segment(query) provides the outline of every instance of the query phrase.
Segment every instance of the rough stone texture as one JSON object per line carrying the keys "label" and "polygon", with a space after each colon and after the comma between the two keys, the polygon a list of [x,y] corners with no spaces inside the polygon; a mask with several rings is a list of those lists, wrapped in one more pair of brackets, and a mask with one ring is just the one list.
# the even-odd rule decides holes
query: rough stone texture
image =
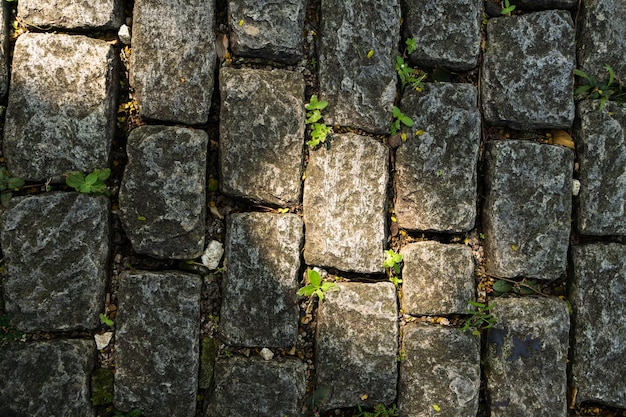
{"label": "rough stone texture", "polygon": [[487,26],[487,46],[484,56],[481,79],[481,99],[485,120],[494,125],[504,125],[517,129],[571,128],[575,113],[573,96],[575,57],[575,46],[573,22],[569,12],[561,10],[550,10],[509,17],[489,19]]}
{"label": "rough stone texture", "polygon": [[395,287],[389,281],[379,283],[338,283],[339,291],[328,292],[318,311],[318,322],[316,332],[316,388],[331,388],[331,395],[327,403],[322,406],[327,409],[360,405],[373,408],[377,403],[388,404],[395,400],[397,380],[397,364],[396,359],[398,347],[397,309]]}
{"label": "rough stone texture", "polygon": [[415,315],[433,315],[464,314],[468,307],[468,300],[475,300],[474,277],[474,264],[471,247],[459,244],[444,244],[428,241],[409,244],[401,249],[404,262],[402,274],[403,281],[401,302],[404,313]]}
{"label": "rough stone texture", "polygon": [[48,27],[79,30],[92,29],[117,30],[123,22],[123,5],[121,0],[100,0],[96,1],[86,0],[20,0],[18,4],[18,18],[28,25],[36,28],[41,27]]}
{"label": "rough stone texture", "polygon": [[[321,22],[319,52],[319,68],[320,98],[329,101],[324,118],[327,124],[336,124],[355,127],[374,133],[388,133],[394,99],[396,94],[396,74],[394,68],[398,42],[401,13],[398,0],[323,0],[321,6]],[[373,51],[373,55],[368,59],[368,51]]]}
{"label": "rough stone texture", "polygon": [[577,402],[588,401],[626,408],[626,385],[624,377],[626,373],[626,325],[623,319],[626,315],[626,245],[597,243],[573,247],[572,251],[573,273],[569,296],[574,312],[574,332],[572,371],[573,383],[578,390],[576,398]]}
{"label": "rough stone texture", "polygon": [[[534,10],[557,9],[571,9],[578,4],[578,0],[516,0],[510,4],[516,4],[516,9],[525,10]],[[485,0],[488,1],[493,1],[491,0]]]}
{"label": "rough stone texture", "polygon": [[9,50],[9,37],[10,35],[8,23],[10,14],[7,2],[5,2],[0,5],[0,99],[3,99],[7,93],[9,80],[9,65],[10,61]]}
{"label": "rough stone texture", "polygon": [[296,293],[298,289],[298,273],[300,266],[300,253],[303,237],[303,222],[297,215],[289,214],[282,215],[270,213],[244,213],[231,215],[228,219],[225,254],[226,271],[222,281],[222,298],[220,332],[226,343],[254,347],[287,347],[295,345],[298,331],[298,309]]}
{"label": "rough stone texture", "polygon": [[0,347],[0,416],[80,416],[91,417],[95,415],[91,406],[89,385],[90,375],[96,360],[96,350],[92,341],[82,340],[57,340],[52,341],[25,343],[13,343]]}
{"label": "rough stone texture", "polygon": [[305,0],[268,0],[261,2],[254,0],[229,0],[229,9],[230,42],[233,53],[237,56],[256,58],[264,58],[289,63],[296,63],[303,55]]}
{"label": "rough stone texture", "polygon": [[403,0],[406,11],[404,34],[405,38],[417,38],[417,48],[409,57],[411,64],[424,68],[442,67],[454,71],[467,71],[477,66],[480,49],[480,32],[482,12],[482,0],[457,0],[451,3],[445,0],[413,1]]}
{"label": "rough stone texture", "polygon": [[214,17],[215,11],[214,0],[136,0],[134,6],[132,36],[132,53],[130,59],[130,84],[134,88],[141,116],[146,118],[194,125],[207,123],[214,85],[214,71],[216,63],[214,25]]}
{"label": "rough stone texture", "polygon": [[305,112],[304,107],[304,81],[301,74],[284,70],[262,71],[264,70],[223,68],[220,72],[220,88],[222,101],[220,120],[220,161],[222,177],[220,183],[222,191],[227,194],[252,200],[280,205],[292,205],[298,203],[301,195],[301,183]]}
{"label": "rough stone texture", "polygon": [[248,417],[252,414],[258,417],[296,416],[300,415],[301,402],[306,390],[306,383],[305,379],[306,365],[298,360],[267,361],[254,357],[250,358],[234,357],[229,359],[218,361],[216,365],[216,384],[210,404],[207,410],[206,417]]}
{"label": "rough stone texture", "polygon": [[581,185],[580,193],[575,201],[577,208],[577,228],[582,235],[626,235],[626,109],[610,102],[606,103],[603,111],[599,111],[599,101],[583,101],[578,104],[575,139],[577,157],[580,165],[579,178]]}
{"label": "rough stone texture", "polygon": [[485,369],[490,407],[492,417],[526,417],[530,416],[561,417],[567,414],[566,388],[567,384],[566,370],[568,355],[569,314],[566,303],[560,299],[536,298],[518,298],[498,299],[496,308],[492,310],[498,319],[497,326],[488,330]]}
{"label": "rough stone texture", "polygon": [[12,174],[25,180],[44,181],[50,178],[59,182],[67,171],[90,172],[97,168],[105,168],[108,163],[115,122],[117,90],[115,50],[107,42],[78,35],[27,33],[20,36],[16,42],[12,66],[12,74],[4,132],[4,153],[8,167]]}
{"label": "rough stone texture", "polygon": [[134,408],[140,408],[143,414],[158,417],[184,416],[191,417],[195,415],[199,364],[199,334],[201,279],[197,276],[179,272],[142,272],[125,273],[121,278],[118,294],[119,309],[116,321],[116,369],[114,403],[116,408],[127,411]]}
{"label": "rough stone texture", "polygon": [[588,74],[596,77],[601,80],[608,78],[608,74],[604,65],[610,65],[618,76],[626,77],[626,26],[624,19],[626,12],[626,3],[621,0],[582,0],[578,22],[577,54],[579,67]]}
{"label": "rough stone texture", "polygon": [[405,358],[400,364],[398,399],[399,415],[403,417],[412,416],[430,416],[434,412],[433,405],[438,405],[441,410],[436,416],[458,417],[476,416],[478,409],[478,398],[480,383],[480,337],[468,332],[461,332],[455,328],[437,327],[411,323],[403,328],[403,346]]}
{"label": "rough stone texture", "polygon": [[206,168],[208,136],[204,131],[178,127],[154,126],[140,126],[129,134],[127,146],[128,160],[120,190],[119,201],[121,222],[136,252],[160,258],[192,259],[200,256],[204,249],[206,192]]}
{"label": "rough stone texture", "polygon": [[[399,227],[412,230],[431,230],[456,233],[468,231],[474,226],[476,213],[477,167],[481,129],[481,117],[477,107],[477,90],[473,85],[441,83],[425,85],[425,93],[418,93],[412,89],[405,93],[400,106],[403,112],[415,122],[406,140],[397,150],[395,175],[396,193],[395,211]],[[417,130],[423,130],[424,134],[418,137],[414,136]]]}
{"label": "rough stone texture", "polygon": [[16,199],[9,210],[4,213],[2,221],[1,242],[7,273],[3,285],[6,312],[11,313],[13,325],[23,331],[92,329],[99,325],[98,313],[102,312],[107,275],[110,225],[108,200],[104,196],[96,197],[73,193],[59,193]]}
{"label": "rough stone texture", "polygon": [[512,141],[490,141],[485,146],[486,182],[482,224],[485,237],[484,243],[487,272],[495,276],[510,277],[524,276],[530,278],[552,280],[561,276],[565,271],[571,221],[573,152],[568,148],[518,140]]}
{"label": "rough stone texture", "polygon": [[386,215],[386,190],[389,177],[388,170],[388,150],[380,143],[370,138],[354,134],[332,135],[329,148],[321,148],[310,153],[304,190],[303,205],[303,216],[306,227],[306,237],[304,255],[307,264],[336,268],[343,271],[352,271],[364,273],[374,273],[383,272],[384,250],[386,239],[385,219]]}

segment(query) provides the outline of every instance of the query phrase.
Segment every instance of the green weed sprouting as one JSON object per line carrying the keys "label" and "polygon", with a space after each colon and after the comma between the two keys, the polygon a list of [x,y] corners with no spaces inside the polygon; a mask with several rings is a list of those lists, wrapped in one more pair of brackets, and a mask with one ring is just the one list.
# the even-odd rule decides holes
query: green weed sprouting
{"label": "green weed sprouting", "polygon": [[81,193],[92,194],[103,194],[108,196],[109,194],[105,181],[109,178],[111,172],[109,168],[103,169],[96,169],[91,173],[86,176],[80,172],[76,171],[73,171],[66,174],[66,185]]}
{"label": "green weed sprouting", "polygon": [[310,126],[311,132],[311,139],[305,143],[312,148],[313,148],[320,144],[325,142],[327,135],[332,132],[332,128],[329,127],[322,121],[323,117],[321,113],[328,105],[328,101],[318,101],[317,95],[312,95],[309,102],[305,105],[305,109],[307,110],[305,123]]}
{"label": "green weed sprouting", "polygon": [[309,282],[309,284],[303,287],[298,290],[297,295],[306,297],[311,296],[315,293],[321,302],[322,301],[326,292],[333,290],[338,290],[337,284],[330,282],[322,282],[321,275],[316,271],[312,269],[308,268],[307,271],[307,275]]}
{"label": "green weed sprouting", "polygon": [[600,106],[599,110],[601,111],[608,100],[622,103],[626,102],[626,90],[623,82],[619,77],[615,75],[613,68],[608,65],[604,65],[608,73],[608,78],[601,81],[579,69],[574,69],[574,74],[586,80],[587,84],[579,86],[573,93],[581,99],[600,100]]}

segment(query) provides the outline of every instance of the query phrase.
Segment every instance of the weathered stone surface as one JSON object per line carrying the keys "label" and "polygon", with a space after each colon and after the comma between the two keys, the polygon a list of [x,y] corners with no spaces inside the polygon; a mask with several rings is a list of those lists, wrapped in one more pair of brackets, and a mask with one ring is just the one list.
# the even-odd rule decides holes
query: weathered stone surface
{"label": "weathered stone surface", "polygon": [[[476,211],[477,167],[481,129],[481,117],[477,107],[477,90],[473,85],[441,83],[425,85],[425,93],[418,93],[412,89],[404,94],[400,107],[403,112],[415,122],[406,140],[397,150],[395,175],[396,193],[395,212],[400,227],[412,230],[430,230],[459,233],[469,230],[474,226]],[[423,130],[424,134],[418,137],[414,136],[417,130]]]}
{"label": "weathered stone surface", "polygon": [[614,243],[606,244],[599,243],[573,247],[572,256],[574,268],[569,297],[574,311],[574,332],[572,374],[573,383],[577,390],[577,402],[588,401],[626,408],[626,385],[624,377],[626,373],[626,325],[623,319],[626,315],[626,246]]}
{"label": "weathered stone surface", "polygon": [[4,98],[8,91],[9,75],[9,65],[11,57],[9,55],[9,37],[10,35],[8,23],[10,13],[8,9],[9,5],[5,2],[0,5],[0,99]]}
{"label": "weathered stone surface", "polygon": [[96,352],[93,342],[85,340],[57,340],[53,341],[26,343],[13,343],[0,347],[0,416],[81,416],[90,417],[95,415],[91,406],[89,384],[90,374],[95,364]]}
{"label": "weathered stone surface", "polygon": [[58,193],[15,199],[10,209],[3,215],[1,241],[7,272],[3,285],[6,311],[12,315],[12,324],[22,331],[92,329],[99,325],[98,314],[102,311],[107,277],[110,221],[108,200],[104,196],[96,197],[73,193]]}
{"label": "weathered stone surface", "polygon": [[487,122],[496,125],[505,125],[515,129],[570,128],[574,119],[573,72],[575,65],[575,46],[573,22],[569,12],[561,10],[552,10],[525,14],[521,16],[505,17],[490,19],[487,24],[487,48],[484,55],[481,79],[481,97],[484,117]]}
{"label": "weathered stone surface", "polygon": [[568,148],[525,141],[491,141],[486,144],[485,151],[486,170],[485,175],[486,185],[482,221],[487,272],[495,276],[510,277],[524,276],[531,278],[552,280],[561,276],[565,271],[571,221],[573,152]]}
{"label": "weathered stone surface", "polygon": [[[517,0],[513,3],[512,1],[511,4],[516,4],[516,9],[522,9],[526,11],[531,10],[561,9],[571,9],[578,4],[578,0]],[[493,0],[486,0],[491,1]]]}
{"label": "weathered stone surface", "polygon": [[215,0],[136,0],[134,6],[132,36],[132,53],[130,59],[130,83],[134,88],[141,116],[150,119],[177,122],[193,125],[207,123],[214,85],[214,71],[216,63],[214,26]]}
{"label": "weathered stone surface", "polygon": [[144,414],[156,417],[186,416],[191,417],[195,415],[199,364],[199,334],[201,279],[197,276],[180,272],[133,272],[122,275],[118,293],[118,313],[116,321],[116,370],[114,403],[117,409],[128,411],[138,407]]}
{"label": "weathered stone surface", "polygon": [[[396,74],[394,68],[398,42],[401,12],[398,0],[323,0],[321,7],[321,21],[319,55],[319,78],[321,99],[330,101],[324,117],[327,124],[336,124],[355,127],[374,133],[388,133],[394,99],[396,94]],[[373,51],[373,55],[368,58],[369,51]]]}
{"label": "weathered stone surface", "polygon": [[442,67],[454,71],[467,71],[477,66],[480,49],[480,32],[482,12],[482,0],[456,0],[453,4],[444,0],[414,1],[403,0],[406,13],[404,28],[404,38],[417,38],[417,48],[409,57],[411,64],[424,68]]}
{"label": "weathered stone surface", "polygon": [[120,219],[135,251],[139,253],[161,258],[191,259],[200,256],[204,249],[206,192],[206,168],[208,136],[204,131],[180,127],[146,126],[135,128],[129,135],[127,145],[128,161],[119,193]]}
{"label": "weathered stone surface", "polygon": [[386,215],[386,190],[389,177],[388,170],[388,150],[380,143],[370,138],[354,134],[332,135],[329,148],[321,148],[310,153],[307,168],[307,176],[304,187],[303,214],[306,227],[306,237],[304,255],[307,264],[336,268],[340,270],[367,273],[383,272],[384,254],[384,245],[386,241],[385,219]]}
{"label": "weathered stone surface", "polygon": [[577,156],[580,165],[579,178],[581,185],[580,193],[575,201],[577,208],[577,228],[582,235],[626,235],[626,109],[610,102],[606,103],[603,111],[599,111],[599,101],[583,101],[578,104],[575,139]]}
{"label": "weathered stone surface", "polygon": [[297,215],[289,214],[281,215],[269,213],[243,213],[231,215],[228,219],[225,255],[225,262],[228,266],[222,281],[222,298],[220,332],[226,343],[236,345],[264,347],[289,347],[296,343],[298,327],[298,309],[296,293],[298,289],[298,273],[300,266],[300,253],[303,237],[303,222]]}
{"label": "weathered stone surface", "polygon": [[518,298],[498,299],[496,308],[492,310],[498,321],[496,326],[487,331],[487,350],[485,367],[488,395],[492,417],[526,417],[530,416],[561,417],[567,414],[566,388],[567,384],[566,370],[568,355],[569,316],[566,303],[560,299],[536,298]]}
{"label": "weathered stone surface", "polygon": [[115,50],[107,42],[78,35],[27,33],[19,37],[15,46],[12,68],[12,74],[4,132],[4,152],[8,168],[14,176],[33,181],[44,181],[50,178],[59,182],[67,171],[89,172],[107,166],[115,122],[117,87]]}
{"label": "weathered stone surface", "polygon": [[316,388],[331,388],[331,395],[327,403],[322,406],[326,409],[355,406],[359,404],[366,407],[372,407],[379,403],[388,404],[395,400],[397,380],[397,364],[396,359],[398,347],[397,309],[395,287],[389,281],[379,283],[338,283],[339,291],[328,292],[318,311],[318,322],[316,332]]}
{"label": "weathered stone surface", "polygon": [[578,25],[577,53],[579,67],[588,74],[596,77],[601,80],[609,77],[604,65],[610,65],[618,76],[626,77],[626,29],[626,23],[624,19],[626,12],[626,3],[620,0],[582,0],[579,14]]}
{"label": "weathered stone surface", "polygon": [[206,417],[247,417],[252,414],[259,417],[294,416],[300,415],[300,405],[306,389],[306,383],[305,379],[306,365],[298,360],[267,361],[254,357],[250,358],[234,357],[229,359],[218,361],[216,365],[216,385],[207,412]]}
{"label": "weathered stone surface", "polygon": [[49,27],[67,29],[102,29],[117,30],[123,21],[123,5],[121,0],[100,0],[96,1],[84,0],[21,0],[18,4],[18,18],[30,26],[36,27]]}
{"label": "weathered stone surface", "polygon": [[236,56],[256,58],[264,58],[287,63],[296,63],[303,55],[305,0],[269,0],[262,2],[255,0],[229,0],[229,20],[231,49]]}
{"label": "weathered stone surface", "polygon": [[284,70],[262,71],[264,70],[223,68],[220,72],[220,88],[222,101],[220,120],[220,161],[222,177],[220,183],[223,192],[238,197],[280,205],[289,205],[298,204],[300,197],[305,120],[304,99],[304,81],[301,74]]}
{"label": "weathered stone surface", "polygon": [[441,411],[435,415],[462,417],[476,416],[478,409],[478,398],[480,383],[480,337],[468,332],[461,332],[457,329],[431,326],[411,322],[403,328],[402,345],[406,359],[400,362],[398,400],[399,415],[403,417],[410,416],[428,416],[433,414],[433,405],[438,405]]}
{"label": "weathered stone surface", "polygon": [[459,244],[443,244],[436,242],[428,241],[409,244],[402,248],[401,252],[403,256],[404,264],[402,275],[403,281],[401,302],[404,313],[415,315],[434,315],[463,314],[467,309],[469,300],[475,300],[474,277],[474,264],[471,247]]}

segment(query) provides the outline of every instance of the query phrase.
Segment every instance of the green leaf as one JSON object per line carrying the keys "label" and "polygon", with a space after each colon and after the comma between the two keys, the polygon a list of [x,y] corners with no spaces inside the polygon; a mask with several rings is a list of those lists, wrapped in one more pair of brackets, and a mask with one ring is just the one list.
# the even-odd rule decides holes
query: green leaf
{"label": "green leaf", "polygon": [[405,42],[407,55],[408,54],[410,54],[414,52],[417,48],[417,42],[415,38],[408,38]]}
{"label": "green leaf", "polygon": [[396,106],[393,106],[393,110],[392,110],[394,119],[395,118],[399,118],[404,115],[403,114],[400,109]]}
{"label": "green leaf", "polygon": [[609,67],[608,63],[605,67],[609,73],[609,79],[607,85],[607,86],[611,86],[614,80],[615,76],[614,71],[610,65]]}
{"label": "green leaf", "polygon": [[508,293],[513,288],[513,284],[509,282],[502,280],[496,280],[491,288],[497,293],[504,294],[504,293]]}
{"label": "green leaf", "polygon": [[315,293],[318,297],[321,302],[324,298],[324,295],[321,289],[319,288],[315,290]]}
{"label": "green leaf", "polygon": [[578,69],[574,69],[574,74],[583,78],[590,80],[591,77],[583,71]]}
{"label": "green leaf", "polygon": [[109,168],[106,168],[101,170],[97,169],[93,171],[97,174],[99,182],[103,182],[105,181],[110,177],[111,171]]}
{"label": "green leaf", "polygon": [[577,95],[581,94],[591,89],[592,87],[591,85],[587,84],[586,85],[580,86],[579,87],[575,89],[574,94]]}
{"label": "green leaf", "polygon": [[85,183],[85,178],[83,174],[79,172],[75,171],[66,174],[66,183],[68,186],[77,190]]}
{"label": "green leaf", "polygon": [[308,269],[307,272],[308,278],[312,286],[317,287],[319,287],[321,283],[321,278],[320,274],[316,271],[312,269]]}
{"label": "green leaf", "polygon": [[298,296],[308,296],[312,295],[315,290],[314,286],[308,285],[307,286],[300,288],[297,293]]}
{"label": "green leaf", "polygon": [[85,183],[89,185],[92,185],[96,183],[98,179],[98,174],[94,171],[86,176],[85,179]]}
{"label": "green leaf", "polygon": [[322,118],[322,116],[319,110],[316,109],[307,113],[307,117],[305,121],[306,124],[310,124],[314,123],[318,121]]}
{"label": "green leaf", "polygon": [[78,187],[78,191],[82,193],[90,193],[91,191],[91,187],[89,184],[83,183]]}
{"label": "green leaf", "polygon": [[111,327],[114,325],[114,321],[110,319],[105,315],[101,313],[100,312],[99,316],[101,323]]}
{"label": "green leaf", "polygon": [[0,203],[2,206],[6,207],[9,201],[12,197],[12,193],[9,191],[5,192],[2,192],[0,195]]}
{"label": "green leaf", "polygon": [[12,189],[17,189],[23,186],[26,183],[20,178],[12,177],[7,179],[7,188]]}
{"label": "green leaf", "polygon": [[412,119],[404,115],[400,115],[399,119],[405,126],[412,127],[414,123]]}

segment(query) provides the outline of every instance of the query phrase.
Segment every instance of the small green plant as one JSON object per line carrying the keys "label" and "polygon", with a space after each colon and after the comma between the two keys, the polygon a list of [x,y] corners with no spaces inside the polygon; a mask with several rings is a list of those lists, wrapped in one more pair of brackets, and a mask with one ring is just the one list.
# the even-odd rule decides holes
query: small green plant
{"label": "small green plant", "polygon": [[9,201],[12,197],[12,192],[24,186],[25,182],[21,179],[16,177],[12,177],[6,167],[2,166],[0,168],[0,204],[6,207]]}
{"label": "small green plant", "polygon": [[497,318],[490,311],[496,306],[496,302],[486,304],[469,300],[468,304],[477,308],[474,310],[466,310],[466,313],[470,315],[465,321],[461,331],[472,330],[473,335],[479,335],[482,330],[488,329],[497,323]]}
{"label": "small green plant", "polygon": [[403,114],[401,110],[397,106],[393,106],[393,117],[394,119],[390,127],[390,131],[392,135],[397,133],[401,129],[401,125],[404,125],[408,127],[412,127],[414,123],[412,119]]}
{"label": "small green plant", "polygon": [[108,196],[109,194],[105,181],[109,178],[111,172],[109,168],[103,169],[96,169],[91,173],[86,176],[84,176],[81,172],[73,171],[66,174],[66,184],[70,187],[81,193],[92,194],[103,194]]}
{"label": "small green plant", "polygon": [[386,268],[389,279],[396,287],[401,283],[402,283],[402,279],[400,278],[401,270],[400,266],[403,261],[403,257],[400,253],[396,253],[394,250],[390,249],[385,251],[386,258],[384,262],[384,267]]}
{"label": "small green plant", "polygon": [[374,407],[374,411],[372,412],[363,411],[360,405],[357,406],[359,413],[357,417],[398,417],[398,411],[396,405],[394,404],[387,408],[384,404],[379,404]]}
{"label": "small green plant", "polygon": [[420,91],[424,88],[423,81],[426,77],[426,73],[410,67],[405,61],[405,57],[415,51],[417,47],[417,42],[416,38],[410,38],[405,41],[405,52],[402,56],[398,55],[396,59],[395,69],[401,81],[401,93],[407,85],[410,85],[418,91]]}
{"label": "small green plant", "polygon": [[324,298],[324,294],[328,291],[333,290],[338,290],[337,285],[331,282],[322,282],[320,274],[316,271],[312,269],[308,268],[307,271],[307,276],[309,284],[303,287],[298,290],[297,295],[302,296],[311,296],[315,293],[321,302]]}
{"label": "small green plant", "polygon": [[620,78],[616,76],[612,67],[608,65],[604,65],[608,73],[608,78],[601,81],[579,69],[574,69],[574,74],[584,79],[587,83],[576,88],[574,94],[581,99],[600,100],[600,106],[599,110],[602,110],[607,100],[615,101],[622,103],[626,102],[626,89],[624,89],[624,84]]}
{"label": "small green plant", "polygon": [[328,101],[318,101],[317,95],[312,95],[309,102],[305,105],[305,109],[307,110],[305,123],[310,126],[311,134],[311,139],[305,143],[312,148],[320,144],[325,142],[327,135],[332,132],[332,128],[329,127],[322,121],[323,117],[321,113],[328,105]]}
{"label": "small green plant", "polygon": [[503,15],[510,16],[512,11],[514,11],[516,7],[514,4],[510,4],[510,1],[508,0],[504,0],[504,6],[500,13]]}
{"label": "small green plant", "polygon": [[100,321],[101,323],[110,327],[114,326],[114,321],[107,317],[106,316],[105,314],[100,313],[99,315]]}
{"label": "small green plant", "polygon": [[415,38],[409,38],[405,41],[406,49],[406,54],[410,54],[409,55],[414,52],[417,48],[417,39]]}

